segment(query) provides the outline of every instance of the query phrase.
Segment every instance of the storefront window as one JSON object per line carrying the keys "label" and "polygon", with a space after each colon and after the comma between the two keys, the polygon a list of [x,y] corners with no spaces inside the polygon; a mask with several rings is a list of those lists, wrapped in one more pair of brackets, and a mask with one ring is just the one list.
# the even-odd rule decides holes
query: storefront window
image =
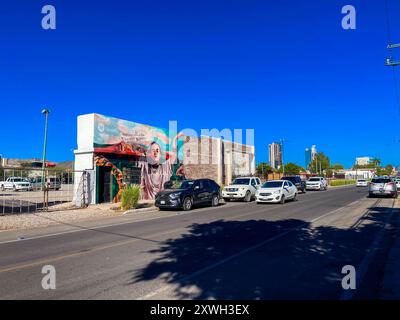
{"label": "storefront window", "polygon": [[127,184],[128,185],[136,184],[140,184],[141,180],[141,172],[140,168],[135,168],[125,167],[122,169],[123,175],[123,182]]}

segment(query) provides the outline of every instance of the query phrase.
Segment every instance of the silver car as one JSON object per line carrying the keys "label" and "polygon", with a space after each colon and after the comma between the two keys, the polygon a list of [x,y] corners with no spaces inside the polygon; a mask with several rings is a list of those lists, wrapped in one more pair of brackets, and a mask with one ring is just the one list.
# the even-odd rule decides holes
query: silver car
{"label": "silver car", "polygon": [[374,178],[373,178],[369,185],[369,196],[372,197],[378,195],[384,195],[389,196],[395,198],[397,198],[398,194],[397,187],[395,183],[391,178],[387,177],[376,177]]}
{"label": "silver car", "polygon": [[395,181],[398,190],[400,190],[400,177],[398,176],[394,178],[394,183]]}

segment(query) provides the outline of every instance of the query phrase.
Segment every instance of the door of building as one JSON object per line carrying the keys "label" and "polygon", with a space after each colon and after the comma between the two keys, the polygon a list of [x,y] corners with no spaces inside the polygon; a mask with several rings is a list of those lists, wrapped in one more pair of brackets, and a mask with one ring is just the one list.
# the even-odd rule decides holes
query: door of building
{"label": "door of building", "polygon": [[109,167],[99,167],[99,203],[110,203],[112,200],[112,181],[111,168]]}

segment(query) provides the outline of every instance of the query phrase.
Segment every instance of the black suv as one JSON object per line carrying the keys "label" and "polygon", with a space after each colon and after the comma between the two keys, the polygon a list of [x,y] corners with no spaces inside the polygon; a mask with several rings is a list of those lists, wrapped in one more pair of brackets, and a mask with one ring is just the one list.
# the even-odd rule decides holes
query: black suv
{"label": "black suv", "polygon": [[289,176],[281,178],[281,180],[286,180],[291,182],[296,186],[299,191],[302,191],[302,193],[306,193],[306,181],[301,179],[299,176]]}
{"label": "black suv", "polygon": [[213,206],[218,206],[220,197],[220,186],[214,181],[210,179],[199,179],[197,180],[187,180],[172,182],[168,182],[164,185],[165,189],[157,194],[155,200],[155,206],[161,210],[171,208],[178,208],[186,211],[191,209],[194,205],[203,204],[207,204]]}

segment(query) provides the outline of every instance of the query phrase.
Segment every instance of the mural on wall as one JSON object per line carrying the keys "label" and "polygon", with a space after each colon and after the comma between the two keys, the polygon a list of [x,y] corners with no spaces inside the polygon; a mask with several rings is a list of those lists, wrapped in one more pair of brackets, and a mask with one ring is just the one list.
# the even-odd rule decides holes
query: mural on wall
{"label": "mural on wall", "polygon": [[168,130],[166,130],[132,122],[99,115],[95,115],[94,136],[94,149],[95,153],[102,154],[102,159],[110,160],[114,156],[131,156],[138,164],[141,170],[142,199],[154,199],[156,194],[163,189],[165,182],[172,180],[180,180],[185,178],[183,164],[183,134],[179,133],[170,140]]}
{"label": "mural on wall", "polygon": [[118,193],[116,195],[113,199],[114,204],[115,203],[119,201],[124,186],[123,179],[123,175],[121,170],[119,169],[111,162],[103,156],[98,155],[94,157],[95,164],[96,166],[103,167],[110,167],[111,169],[111,175],[114,176],[117,182],[119,189]]}

